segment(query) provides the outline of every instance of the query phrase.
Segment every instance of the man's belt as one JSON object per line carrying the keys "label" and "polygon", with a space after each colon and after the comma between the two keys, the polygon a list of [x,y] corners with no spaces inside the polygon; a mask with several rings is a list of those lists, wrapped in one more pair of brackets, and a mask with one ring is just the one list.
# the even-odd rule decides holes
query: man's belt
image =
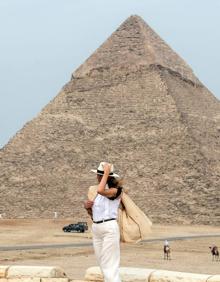
{"label": "man's belt", "polygon": [[93,221],[93,223],[98,224],[109,221],[114,220],[116,220],[116,218],[112,218],[108,219],[104,219],[99,221]]}

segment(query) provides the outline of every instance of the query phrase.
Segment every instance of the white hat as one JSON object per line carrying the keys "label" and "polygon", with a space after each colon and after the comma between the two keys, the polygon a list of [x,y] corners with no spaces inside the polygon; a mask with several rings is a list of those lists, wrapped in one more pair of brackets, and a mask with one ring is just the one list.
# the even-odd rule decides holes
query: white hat
{"label": "white hat", "polygon": [[[105,166],[106,162],[101,162],[96,170],[92,169],[91,171],[99,175],[103,175],[104,173],[104,164]],[[109,175],[110,176],[114,177],[118,177],[120,176],[114,173],[114,168],[112,163],[111,167],[111,169]]]}

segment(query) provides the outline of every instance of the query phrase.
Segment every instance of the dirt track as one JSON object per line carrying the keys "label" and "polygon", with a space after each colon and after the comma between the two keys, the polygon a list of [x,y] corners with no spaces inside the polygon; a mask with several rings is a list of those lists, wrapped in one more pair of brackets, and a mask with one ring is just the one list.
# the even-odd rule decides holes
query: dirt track
{"label": "dirt track", "polygon": [[[220,248],[220,237],[214,238],[201,238],[171,242],[172,254],[172,261],[163,261],[162,242],[147,242],[135,244],[121,244],[121,266],[142,267],[171,270],[213,274],[220,273],[220,262],[212,262],[208,247],[215,242]],[[72,222],[72,220],[0,220],[0,246],[9,246],[25,244],[60,244],[91,243],[91,233],[79,234],[66,234],[61,231],[64,225]],[[15,264],[38,265],[58,265],[64,268],[69,277],[76,279],[83,278],[85,271],[88,267],[96,265],[92,247],[85,247],[63,248],[15,251],[0,251],[0,264]],[[170,226],[154,225],[152,232],[149,236],[149,239],[170,237],[175,236],[189,236],[207,234],[220,234],[220,227],[204,226]]]}

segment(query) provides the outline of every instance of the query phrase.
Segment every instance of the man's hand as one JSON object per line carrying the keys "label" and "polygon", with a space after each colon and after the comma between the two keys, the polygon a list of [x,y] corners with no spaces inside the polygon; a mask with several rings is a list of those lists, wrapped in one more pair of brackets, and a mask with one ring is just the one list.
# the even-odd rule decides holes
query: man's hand
{"label": "man's hand", "polygon": [[110,173],[112,164],[106,163],[105,162],[104,169],[104,174],[110,175],[108,174]]}
{"label": "man's hand", "polygon": [[88,200],[84,202],[84,207],[87,211],[87,212],[90,216],[92,219],[92,207],[94,203],[93,201]]}
{"label": "man's hand", "polygon": [[94,203],[93,201],[88,200],[84,202],[84,207],[85,209],[89,209],[92,208],[92,207]]}

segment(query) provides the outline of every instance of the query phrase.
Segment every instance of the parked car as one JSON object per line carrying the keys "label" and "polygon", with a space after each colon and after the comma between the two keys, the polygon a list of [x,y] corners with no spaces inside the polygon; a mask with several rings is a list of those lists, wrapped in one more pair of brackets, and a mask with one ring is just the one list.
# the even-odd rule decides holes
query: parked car
{"label": "parked car", "polygon": [[63,231],[66,232],[75,232],[84,233],[87,229],[88,231],[88,227],[87,222],[77,222],[79,223],[70,224],[66,226],[63,227]]}

